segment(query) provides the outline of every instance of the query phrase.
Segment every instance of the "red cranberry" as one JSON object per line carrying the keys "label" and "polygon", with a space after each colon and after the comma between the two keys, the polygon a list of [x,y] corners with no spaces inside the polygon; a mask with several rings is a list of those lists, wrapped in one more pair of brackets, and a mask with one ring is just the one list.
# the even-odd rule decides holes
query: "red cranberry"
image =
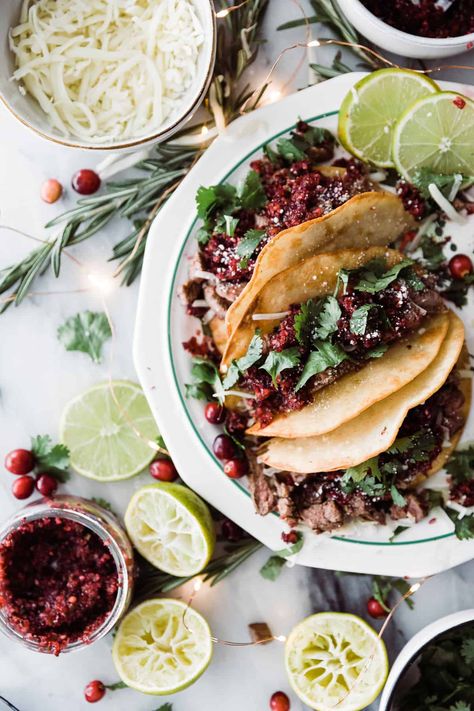
{"label": "red cranberry", "polygon": [[471,259],[467,255],[461,254],[457,254],[450,259],[449,264],[449,269],[452,276],[457,279],[462,279],[473,271],[473,265]]}
{"label": "red cranberry", "polygon": [[25,475],[17,478],[13,483],[12,488],[12,492],[14,496],[18,499],[25,499],[31,496],[34,490],[35,484],[35,480],[30,476]]}
{"label": "red cranberry", "polygon": [[93,680],[87,684],[84,690],[84,694],[86,701],[90,703],[94,703],[100,701],[104,696],[106,692],[106,688],[102,682],[98,680]]}
{"label": "red cranberry", "polygon": [[47,180],[42,184],[40,194],[41,199],[45,202],[51,204],[56,202],[61,197],[63,190],[61,183],[57,180],[52,178]]}
{"label": "red cranberry", "polygon": [[213,443],[213,451],[216,457],[221,460],[229,460],[236,456],[236,447],[234,443],[228,435],[222,434],[216,437]]}
{"label": "red cranberry", "polygon": [[7,454],[5,461],[5,466],[8,471],[15,475],[24,475],[29,473],[34,468],[35,462],[34,456],[31,451],[23,449],[16,449]]}
{"label": "red cranberry", "polygon": [[406,247],[411,243],[417,234],[417,230],[408,230],[402,237],[400,243],[400,251],[405,251]]}
{"label": "red cranberry", "polygon": [[242,538],[243,532],[241,528],[230,519],[226,519],[222,522],[221,531],[223,536],[227,541],[232,542],[236,542]]}
{"label": "red cranberry", "polygon": [[45,497],[49,497],[53,495],[57,489],[58,485],[58,481],[50,474],[45,473],[37,476],[36,481],[36,487],[39,492]]}
{"label": "red cranberry", "polygon": [[461,96],[457,96],[452,102],[457,108],[462,109],[466,106],[466,102]]}
{"label": "red cranberry", "polygon": [[376,619],[386,617],[388,613],[380,603],[379,601],[372,597],[367,601],[367,608],[368,614],[372,617]]}
{"label": "red cranberry", "polygon": [[224,407],[215,402],[211,402],[206,405],[204,413],[207,421],[212,424],[221,424],[225,419],[226,413]]}
{"label": "red cranberry", "polygon": [[272,711],[290,711],[290,701],[288,697],[285,693],[281,691],[277,691],[271,696],[269,706]]}
{"label": "red cranberry", "polygon": [[101,184],[101,180],[98,174],[94,171],[90,169],[82,169],[75,173],[72,178],[72,186],[75,191],[82,195],[89,195],[95,193],[99,188]]}
{"label": "red cranberry", "polygon": [[171,482],[175,481],[178,477],[178,473],[173,463],[170,459],[159,459],[154,461],[150,465],[149,470],[152,477],[160,481]]}
{"label": "red cranberry", "polygon": [[228,477],[233,479],[240,478],[248,473],[248,463],[246,459],[232,459],[225,462],[224,467],[224,472]]}
{"label": "red cranberry", "polygon": [[293,530],[292,530],[287,533],[286,532],[282,532],[281,537],[284,543],[292,545],[296,544],[298,541],[298,535],[297,531]]}

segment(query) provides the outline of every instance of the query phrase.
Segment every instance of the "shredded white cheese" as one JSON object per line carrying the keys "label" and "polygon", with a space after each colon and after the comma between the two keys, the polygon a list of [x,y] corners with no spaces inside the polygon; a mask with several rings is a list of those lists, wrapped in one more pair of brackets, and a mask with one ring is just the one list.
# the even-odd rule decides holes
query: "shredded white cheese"
{"label": "shredded white cheese", "polygon": [[282,319],[289,315],[292,312],[288,311],[283,312],[267,313],[252,314],[252,320],[257,321],[271,320]]}
{"label": "shredded white cheese", "polygon": [[443,211],[448,218],[460,224],[466,223],[466,218],[458,212],[456,210],[453,206],[434,183],[430,183],[428,187],[428,191],[433,199]]}
{"label": "shredded white cheese", "polygon": [[19,24],[10,30],[10,47],[15,56],[17,69],[12,76],[39,102],[53,127],[65,135],[71,135],[90,142],[137,137],[154,130],[177,108],[185,91],[190,87],[196,75],[199,52],[203,42],[203,30],[191,0],[36,0],[23,0]]}

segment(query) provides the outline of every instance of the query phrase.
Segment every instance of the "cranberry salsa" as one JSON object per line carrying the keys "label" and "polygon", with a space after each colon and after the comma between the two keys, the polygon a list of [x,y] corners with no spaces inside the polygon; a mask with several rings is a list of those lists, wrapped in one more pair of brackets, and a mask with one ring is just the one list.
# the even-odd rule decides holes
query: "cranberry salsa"
{"label": "cranberry salsa", "polygon": [[41,650],[58,654],[70,644],[77,641],[87,642],[93,634],[108,618],[115,604],[119,587],[119,576],[114,559],[106,543],[95,533],[81,524],[66,518],[52,517],[43,517],[29,521],[25,520],[7,534],[0,544],[0,604],[10,626],[22,637],[37,644]]}
{"label": "cranberry salsa", "polygon": [[474,32],[474,3],[470,0],[456,0],[445,10],[437,0],[419,0],[415,2],[411,0],[361,0],[367,9],[386,23],[400,30],[412,35],[435,38],[445,38],[462,36]]}
{"label": "cranberry salsa", "polygon": [[277,414],[301,409],[310,402],[315,392],[348,373],[361,368],[368,359],[381,357],[389,345],[416,331],[428,316],[446,310],[443,299],[431,287],[430,277],[410,260],[406,259],[388,269],[384,259],[372,261],[360,269],[339,272],[337,289],[334,295],[292,306],[289,313],[268,336],[255,335],[245,356],[232,363],[223,383],[224,389],[229,389],[235,384],[254,395],[252,414],[261,426],[267,426]]}
{"label": "cranberry salsa", "polygon": [[346,471],[300,475],[289,472],[270,473],[255,460],[251,460],[252,465],[249,481],[256,509],[262,516],[275,510],[291,527],[301,522],[318,532],[333,531],[355,518],[384,524],[388,516],[395,520],[409,518],[420,521],[438,501],[431,501],[432,492],[425,490],[419,493],[414,490],[420,480],[427,476],[434,461],[442,450],[443,443],[454,435],[464,424],[463,408],[464,396],[458,386],[457,374],[453,372],[444,386],[423,404],[411,410],[408,414],[393,445],[384,453]]}

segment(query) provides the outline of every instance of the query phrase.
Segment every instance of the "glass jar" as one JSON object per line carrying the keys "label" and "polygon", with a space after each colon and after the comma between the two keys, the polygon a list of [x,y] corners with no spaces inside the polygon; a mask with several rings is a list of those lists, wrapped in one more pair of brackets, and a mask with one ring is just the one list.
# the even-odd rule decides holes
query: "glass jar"
{"label": "glass jar", "polygon": [[[134,581],[134,570],[133,547],[115,515],[111,513],[95,502],[71,495],[61,495],[53,498],[36,500],[15,513],[0,529],[0,545],[9,534],[26,523],[46,518],[56,518],[69,520],[78,523],[93,532],[105,543],[116,565],[118,581],[117,594],[114,605],[106,617],[86,639],[82,638],[71,642],[60,649],[61,653],[74,651],[83,648],[100,639],[112,630],[127,609],[131,601]],[[52,649],[46,648],[33,639],[27,639],[11,624],[4,608],[0,606],[0,630],[10,638],[19,641],[30,650],[41,652],[52,653]]]}

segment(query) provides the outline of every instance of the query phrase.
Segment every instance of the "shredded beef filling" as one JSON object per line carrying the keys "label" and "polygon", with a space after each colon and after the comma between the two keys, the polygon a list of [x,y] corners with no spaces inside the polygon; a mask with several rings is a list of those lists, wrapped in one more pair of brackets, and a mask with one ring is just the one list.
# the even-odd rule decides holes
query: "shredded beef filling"
{"label": "shredded beef filling", "polygon": [[[266,477],[263,466],[253,463],[258,469],[258,486],[254,485],[252,490],[256,511],[264,516],[269,510],[275,510],[292,527],[302,522],[317,532],[336,530],[349,521],[356,519],[385,523],[387,516],[396,519],[409,518],[419,522],[428,512],[428,502],[424,492],[416,492],[415,487],[423,477],[427,476],[434,461],[441,451],[444,442],[455,434],[465,424],[462,412],[464,397],[457,384],[457,378],[454,371],[443,387],[422,405],[412,409],[408,414],[397,437],[408,437],[420,432],[429,444],[429,451],[418,453],[413,460],[413,451],[392,454],[384,453],[379,456],[379,467],[389,462],[393,465],[394,478],[380,494],[372,495],[356,485],[348,489],[343,482],[344,472],[317,473],[307,476],[285,472]],[[404,496],[406,503],[402,506],[394,504],[390,490],[391,482]],[[471,487],[465,492],[460,492],[465,498],[465,505],[473,505],[473,491]]]}
{"label": "shredded beef filling", "polygon": [[[364,366],[371,350],[381,345],[389,345],[416,331],[427,317],[446,310],[444,302],[437,292],[432,289],[430,281],[423,276],[424,289],[416,291],[402,278],[398,278],[384,290],[374,294],[353,290],[350,279],[345,293],[337,298],[342,313],[333,340],[349,356],[336,367],[330,367],[310,378],[304,386],[295,390],[309,353],[309,348],[298,343],[295,331],[295,317],[300,310],[300,305],[292,306],[290,315],[283,319],[274,332],[265,338],[264,352],[278,351],[297,346],[301,356],[299,366],[285,370],[278,376],[276,386],[267,372],[256,366],[252,366],[241,380],[241,387],[255,394],[253,413],[256,420],[263,427],[267,426],[276,415],[301,409],[310,402],[315,392],[330,384],[339,378]],[[351,317],[356,310],[365,305],[373,305],[368,312],[366,329],[360,336],[351,331]]]}

